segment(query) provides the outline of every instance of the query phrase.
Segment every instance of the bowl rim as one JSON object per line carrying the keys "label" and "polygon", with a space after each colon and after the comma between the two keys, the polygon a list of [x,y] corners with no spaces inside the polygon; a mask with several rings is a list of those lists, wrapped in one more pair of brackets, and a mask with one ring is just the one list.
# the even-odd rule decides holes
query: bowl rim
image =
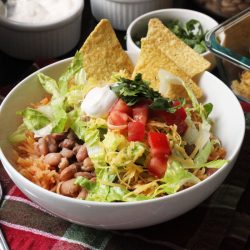
{"label": "bowl rim", "polygon": [[[214,27],[218,25],[219,24],[215,19],[208,15],[204,13],[197,11],[188,9],[180,8],[165,8],[167,9],[163,9],[151,11],[144,14],[138,17],[131,22],[127,30],[126,35],[127,39],[127,43],[130,42],[133,46],[135,50],[140,51],[140,49],[135,43],[132,37],[131,32],[132,32],[134,27],[137,22],[145,18],[145,19],[148,17],[154,18],[153,17],[157,18],[157,16],[154,16],[160,13],[169,13],[173,12],[178,13],[183,13],[183,12],[192,14],[199,15],[206,19],[212,21],[210,22],[214,22]],[[204,57],[211,53],[207,48],[207,51],[201,54],[200,55]],[[200,18],[199,21],[201,22]]]}
{"label": "bowl rim", "polygon": [[59,19],[55,21],[52,21],[44,23],[37,23],[33,24],[30,23],[20,22],[8,19],[8,18],[0,16],[0,25],[3,27],[9,28],[13,30],[34,32],[39,31],[45,31],[52,30],[65,25],[69,23],[74,21],[77,16],[81,15],[84,8],[85,2],[84,0],[79,0],[81,1],[77,1],[77,5],[74,11],[69,15],[62,19]]}
{"label": "bowl rim", "polygon": [[[231,158],[226,159],[229,160],[212,175],[198,183],[192,186],[177,192],[173,194],[155,198],[147,200],[138,201],[116,202],[106,202],[94,201],[82,200],[61,195],[48,190],[36,184],[29,180],[20,173],[8,160],[5,156],[2,149],[0,140],[0,160],[6,163],[12,171],[14,171],[18,176],[20,178],[39,193],[39,192],[43,192],[48,196],[65,202],[72,203],[76,202],[77,204],[90,205],[96,205],[102,207],[111,206],[109,207],[117,206],[115,207],[132,206],[136,206],[151,203],[155,203],[160,202],[163,200],[174,199],[175,197],[182,196],[189,192],[198,188],[199,190],[200,186],[205,185],[213,179],[212,177],[219,175],[224,169],[229,167],[231,161],[236,160],[242,145],[245,133],[245,122],[243,110],[240,108],[241,111],[242,129],[241,133],[239,134],[240,138],[239,145],[234,150],[231,154]],[[73,57],[70,57],[53,63],[46,66],[34,72],[26,77],[22,80],[11,90],[3,101],[0,106],[0,115],[2,110],[2,109],[8,99],[17,89],[22,87],[27,81],[35,76],[40,72],[60,64],[68,63],[69,64]],[[211,73],[206,71],[200,75],[207,74],[211,77],[218,80],[225,88],[225,91],[228,91],[232,98],[237,102],[240,107],[238,100],[228,86],[224,84],[221,80]],[[129,55],[136,55],[128,52]],[[5,170],[9,173],[10,170]],[[1,165],[5,168],[4,164]]]}

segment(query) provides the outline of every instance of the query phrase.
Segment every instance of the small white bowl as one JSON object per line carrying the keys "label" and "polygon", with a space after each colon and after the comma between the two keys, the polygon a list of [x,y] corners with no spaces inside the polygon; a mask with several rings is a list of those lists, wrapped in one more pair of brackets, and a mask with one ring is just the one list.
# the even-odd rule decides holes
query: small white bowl
{"label": "small white bowl", "polygon": [[[214,27],[219,23],[209,16],[199,12],[191,10],[185,9],[180,9],[174,8],[172,9],[165,9],[153,11],[140,16],[133,21],[129,26],[127,30],[126,39],[127,51],[134,53],[139,54],[140,48],[136,45],[134,41],[135,37],[146,37],[148,23],[151,18],[158,18],[163,21],[170,20],[178,20],[182,23],[185,23],[191,19],[195,19],[199,21],[203,27],[204,31],[207,31]],[[216,62],[215,58],[211,52],[207,50],[205,53],[201,54],[204,57],[209,61],[210,61],[211,65],[209,70],[212,70],[216,66]]]}
{"label": "small white bowl", "polygon": [[[226,159],[230,161],[205,180],[191,187],[174,194],[151,200],[132,202],[119,202],[113,203],[88,201],[75,199],[63,196],[49,191],[33,183],[20,174],[15,168],[13,149],[8,140],[8,136],[21,124],[21,118],[15,114],[16,112],[26,107],[31,103],[35,103],[44,97],[45,92],[39,83],[36,76],[38,72],[42,72],[56,79],[62,74],[71,61],[71,59],[66,59],[50,65],[32,74],[17,85],[9,94],[5,99],[0,107],[0,158],[6,171],[14,182],[20,189],[25,194],[33,201],[52,213],[66,220],[79,224],[95,228],[106,229],[130,229],[148,226],[160,223],[174,218],[184,213],[198,205],[216,190],[226,177],[232,168],[236,160],[241,147],[245,131],[245,121],[242,109],[237,99],[230,89],[221,81],[209,72],[204,72],[198,80],[200,86],[206,95],[205,102],[212,102],[214,106],[211,117],[214,121],[214,132],[220,139],[227,152]],[[136,61],[136,55],[129,53],[132,61]]]}
{"label": "small white bowl", "polygon": [[33,24],[21,22],[17,22],[0,16],[0,50],[9,55],[16,58],[27,60],[45,59],[54,58],[65,54],[74,48],[79,40],[81,32],[81,19],[84,6],[84,0],[81,0],[77,2],[76,7],[72,13],[66,17],[52,22],[47,23]]}
{"label": "small white bowl", "polygon": [[172,7],[172,0],[115,0],[91,0],[91,7],[93,16],[98,20],[105,18],[109,19],[111,21],[112,25],[115,29],[122,30],[126,30],[131,22],[137,17],[143,14],[153,10],[165,8]]}

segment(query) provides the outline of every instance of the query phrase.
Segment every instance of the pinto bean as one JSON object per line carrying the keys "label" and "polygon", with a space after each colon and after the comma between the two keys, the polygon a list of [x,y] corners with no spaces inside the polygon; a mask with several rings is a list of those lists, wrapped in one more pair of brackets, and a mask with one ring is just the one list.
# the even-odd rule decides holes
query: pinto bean
{"label": "pinto bean", "polygon": [[62,148],[61,152],[60,152],[62,156],[69,159],[69,158],[73,157],[74,154],[73,151],[67,148]]}
{"label": "pinto bean", "polygon": [[90,172],[94,171],[94,166],[92,165],[87,165],[87,166],[83,164],[81,167],[81,170],[86,172]]}
{"label": "pinto bean", "polygon": [[76,164],[72,164],[70,165],[64,169],[61,171],[63,172],[61,172],[59,177],[60,181],[66,181],[74,177],[75,174],[78,170],[78,166]]}
{"label": "pinto bean", "polygon": [[49,135],[45,137],[46,142],[48,146],[49,151],[50,153],[54,153],[57,152],[58,148],[58,146],[56,140],[50,135]]}
{"label": "pinto bean", "polygon": [[82,146],[76,143],[73,149],[72,149],[75,155],[76,155],[80,148]]}
{"label": "pinto bean", "polygon": [[77,140],[77,138],[75,134],[71,131],[67,134],[67,138],[72,140],[75,141]]}
{"label": "pinto bean", "polygon": [[74,174],[74,178],[75,177],[81,176],[87,179],[90,179],[96,176],[91,173],[87,172],[78,172]]}
{"label": "pinto bean", "polygon": [[85,188],[82,188],[82,189],[79,194],[78,193],[77,199],[84,199],[82,200],[86,199],[88,192]]}
{"label": "pinto bean", "polygon": [[55,133],[51,134],[52,138],[54,138],[57,142],[60,141],[64,140],[66,138],[67,134],[68,133]]}
{"label": "pinto bean", "polygon": [[59,193],[65,196],[73,197],[77,197],[81,189],[82,188],[78,185],[77,185],[74,183],[76,179],[74,178],[69,180],[68,180],[64,182],[61,183],[63,184],[61,184],[59,189]]}
{"label": "pinto bean", "polygon": [[94,169],[93,163],[92,162],[90,158],[88,157],[84,159],[83,163],[82,170],[89,171],[93,171]]}
{"label": "pinto bean", "polygon": [[60,162],[62,157],[60,153],[50,153],[46,155],[44,159],[44,162],[52,166],[57,166]]}
{"label": "pinto bean", "polygon": [[75,141],[71,139],[66,138],[66,139],[63,140],[59,145],[59,147],[64,148],[73,149],[73,148],[75,145]]}
{"label": "pinto bean", "polygon": [[69,166],[69,162],[67,158],[63,157],[62,159],[61,157],[61,160],[58,166],[58,167],[61,171],[67,167]]}
{"label": "pinto bean", "polygon": [[84,161],[84,159],[88,156],[87,149],[85,145],[81,145],[76,155],[76,158],[78,162],[80,162]]}
{"label": "pinto bean", "polygon": [[46,141],[44,138],[40,138],[38,141],[38,146],[37,148],[40,153],[40,155],[47,155],[49,153],[49,149]]}
{"label": "pinto bean", "polygon": [[59,182],[56,186],[56,193],[60,194],[61,192],[60,193],[61,186],[63,182]]}

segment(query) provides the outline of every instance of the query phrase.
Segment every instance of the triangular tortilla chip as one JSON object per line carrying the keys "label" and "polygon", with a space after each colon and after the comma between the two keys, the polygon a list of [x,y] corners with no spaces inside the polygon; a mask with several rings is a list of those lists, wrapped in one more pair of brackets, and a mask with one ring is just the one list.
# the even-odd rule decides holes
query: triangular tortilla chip
{"label": "triangular tortilla chip", "polygon": [[173,33],[157,18],[154,18],[149,21],[148,25],[148,29],[147,38],[153,41],[161,50],[164,53],[173,61],[188,75],[192,78],[210,67],[210,63],[181,40]]}
{"label": "triangular tortilla chip", "polygon": [[115,34],[115,33],[109,21],[105,19],[101,20],[87,39],[80,50],[83,54],[83,67],[86,72],[88,79],[95,82],[104,81],[110,81],[112,74],[121,71],[126,71],[129,76],[131,76],[134,67],[130,59],[124,50],[123,50],[121,45]]}
{"label": "triangular tortilla chip", "polygon": [[[133,74],[132,78],[138,73],[142,73],[142,78],[150,82],[151,87],[158,91],[159,91],[159,85],[160,83],[158,75],[160,69],[163,69],[177,76],[183,80],[192,90],[197,98],[203,97],[202,91],[190,77],[183,71],[168,57],[159,49],[147,39],[141,39],[141,51],[136,65]],[[174,85],[170,85],[168,92],[163,94],[165,96],[174,99],[182,97],[189,98],[185,90],[182,86]]]}

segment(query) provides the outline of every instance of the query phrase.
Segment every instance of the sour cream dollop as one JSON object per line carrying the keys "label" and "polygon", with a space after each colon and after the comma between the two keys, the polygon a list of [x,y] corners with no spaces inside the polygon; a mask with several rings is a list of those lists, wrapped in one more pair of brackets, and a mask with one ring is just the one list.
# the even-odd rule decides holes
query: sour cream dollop
{"label": "sour cream dollop", "polygon": [[77,0],[8,0],[7,5],[7,18],[14,21],[25,23],[35,24],[46,23],[59,20],[64,18],[70,15],[79,5]]}
{"label": "sour cream dollop", "polygon": [[87,95],[85,97],[81,105],[81,111],[85,112],[87,115],[97,117],[103,117],[107,115],[112,106],[117,100],[118,99],[115,93],[111,90],[109,86],[104,86],[106,87],[96,87],[89,91]]}

